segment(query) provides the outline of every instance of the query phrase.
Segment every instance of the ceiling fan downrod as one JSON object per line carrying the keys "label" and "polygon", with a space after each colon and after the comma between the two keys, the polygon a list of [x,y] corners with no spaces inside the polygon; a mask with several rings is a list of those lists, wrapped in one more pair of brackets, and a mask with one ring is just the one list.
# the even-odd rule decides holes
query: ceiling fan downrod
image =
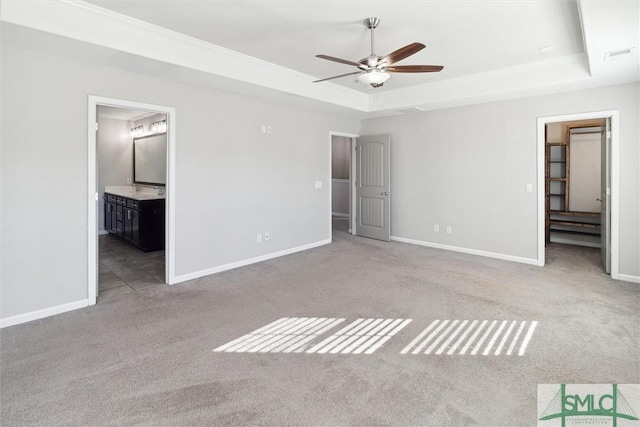
{"label": "ceiling fan downrod", "polygon": [[364,23],[366,27],[370,30],[371,36],[371,50],[370,56],[366,58],[361,62],[366,64],[369,67],[373,67],[377,66],[378,58],[375,52],[375,28],[380,24],[380,19],[376,17],[372,17],[365,19]]}

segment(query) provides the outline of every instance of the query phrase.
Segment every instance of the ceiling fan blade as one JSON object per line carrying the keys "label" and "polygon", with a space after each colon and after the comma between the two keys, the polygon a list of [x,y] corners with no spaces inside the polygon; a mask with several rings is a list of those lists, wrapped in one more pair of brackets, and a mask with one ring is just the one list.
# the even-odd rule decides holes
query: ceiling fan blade
{"label": "ceiling fan blade", "polygon": [[395,51],[382,58],[380,62],[385,62],[390,65],[414,54],[426,47],[423,43],[414,42]]}
{"label": "ceiling fan blade", "polygon": [[355,71],[357,72],[353,72],[335,76],[319,80],[314,81],[313,83],[321,82],[334,79],[356,74],[360,74],[364,71]]}
{"label": "ceiling fan blade", "polygon": [[316,57],[327,60],[353,66],[359,67],[362,65],[361,64],[351,61],[339,58],[326,55],[316,55]]}
{"label": "ceiling fan blade", "polygon": [[444,67],[443,66],[427,65],[407,65],[403,66],[395,66],[387,67],[386,71],[394,73],[414,73],[433,72],[437,72],[441,71]]}

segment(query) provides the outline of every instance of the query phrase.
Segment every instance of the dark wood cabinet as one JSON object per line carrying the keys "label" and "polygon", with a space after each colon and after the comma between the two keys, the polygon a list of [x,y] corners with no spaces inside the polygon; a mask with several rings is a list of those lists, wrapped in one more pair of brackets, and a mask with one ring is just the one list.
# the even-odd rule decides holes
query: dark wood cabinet
{"label": "dark wood cabinet", "polygon": [[145,252],[149,252],[164,249],[165,235],[165,199],[137,200],[112,194],[105,193],[105,229],[120,238]]}
{"label": "dark wood cabinet", "polygon": [[106,194],[105,197],[105,208],[104,217],[105,225],[105,229],[110,232],[113,232],[114,228],[113,226],[112,213],[115,209],[115,204],[108,201],[107,196]]}
{"label": "dark wood cabinet", "polygon": [[131,208],[125,208],[125,215],[123,223],[124,227],[123,226],[124,238],[128,240],[135,245],[140,245],[139,230],[139,210]]}

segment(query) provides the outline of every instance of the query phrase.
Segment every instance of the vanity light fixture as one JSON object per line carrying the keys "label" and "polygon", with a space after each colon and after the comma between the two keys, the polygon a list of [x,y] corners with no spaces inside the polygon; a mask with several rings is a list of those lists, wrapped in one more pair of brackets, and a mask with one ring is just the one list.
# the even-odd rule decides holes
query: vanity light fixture
{"label": "vanity light fixture", "polygon": [[151,132],[155,134],[156,133],[163,133],[167,131],[167,125],[166,120],[167,119],[163,120],[152,123]]}
{"label": "vanity light fixture", "polygon": [[143,136],[144,134],[144,128],[143,125],[132,128],[131,127],[130,134],[132,137],[136,137]]}

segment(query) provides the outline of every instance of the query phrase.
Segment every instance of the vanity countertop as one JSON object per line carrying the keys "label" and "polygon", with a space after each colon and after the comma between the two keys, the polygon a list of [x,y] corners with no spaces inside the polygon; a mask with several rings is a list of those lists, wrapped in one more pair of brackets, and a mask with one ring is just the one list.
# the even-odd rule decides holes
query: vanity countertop
{"label": "vanity countertop", "polygon": [[128,198],[140,201],[145,200],[152,200],[165,199],[165,194],[164,189],[162,195],[158,195],[158,189],[146,187],[140,187],[140,191],[136,192],[136,186],[106,186],[104,192],[114,195]]}

